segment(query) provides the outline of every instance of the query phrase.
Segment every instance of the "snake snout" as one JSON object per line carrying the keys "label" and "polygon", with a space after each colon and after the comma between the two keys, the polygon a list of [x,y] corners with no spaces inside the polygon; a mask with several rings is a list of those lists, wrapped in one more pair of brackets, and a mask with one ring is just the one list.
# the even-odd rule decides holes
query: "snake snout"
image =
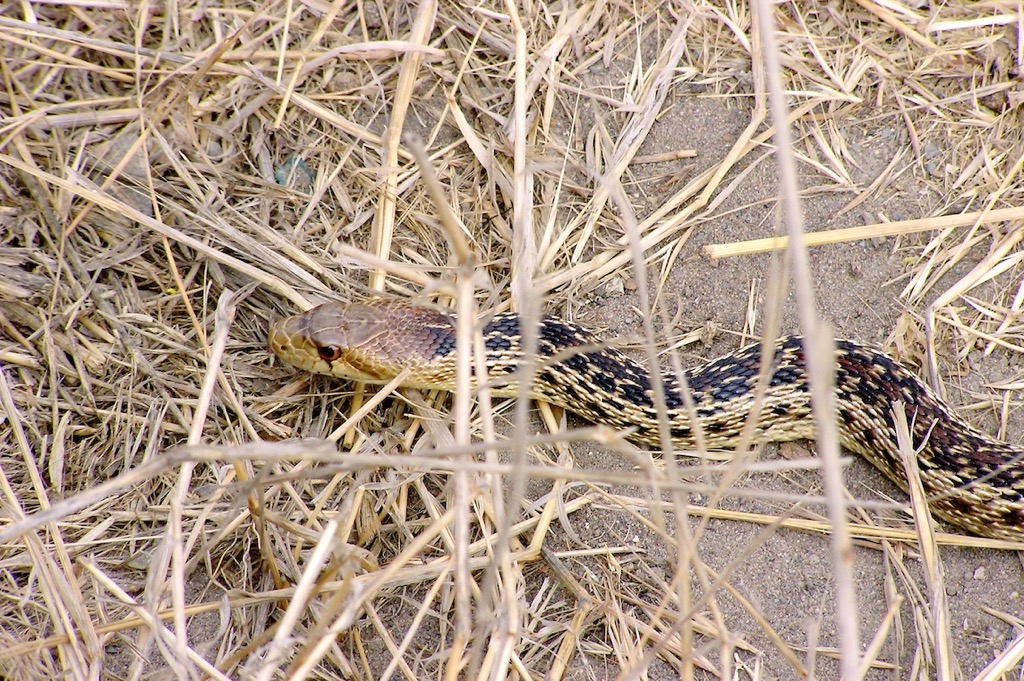
{"label": "snake snout", "polygon": [[300,345],[302,344],[301,323],[300,316],[293,316],[276,321],[272,324],[268,336],[269,348],[279,360],[285,364],[302,368],[303,364],[300,360],[305,355],[301,351]]}

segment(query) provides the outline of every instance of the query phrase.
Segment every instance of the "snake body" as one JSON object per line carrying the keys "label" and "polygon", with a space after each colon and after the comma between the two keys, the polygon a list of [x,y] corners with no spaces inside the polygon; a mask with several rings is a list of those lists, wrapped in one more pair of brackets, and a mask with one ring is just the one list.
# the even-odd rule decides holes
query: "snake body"
{"label": "snake body", "polygon": [[[891,409],[898,400],[903,402],[917,454],[920,475],[931,513],[973,534],[1024,541],[1024,451],[980,432],[960,417],[914,374],[881,351],[849,340],[836,342],[835,406],[842,446],[864,457],[905,490],[906,478],[897,445]],[[456,317],[440,310],[391,300],[378,300],[367,303],[323,305],[272,325],[269,346],[283,362],[308,371],[371,383],[387,383],[406,368],[410,372],[403,385],[416,388],[454,390],[455,386]],[[630,440],[659,447],[658,415],[648,369],[576,324],[545,315],[539,320],[536,372],[528,394],[533,398],[548,401],[593,421],[626,431]],[[760,345],[754,344],[684,372],[707,449],[733,449],[750,414],[762,361]],[[755,433],[757,441],[781,441],[814,438],[814,432],[802,338],[788,335],[775,342],[770,378]],[[492,395],[516,396],[515,378],[522,359],[519,317],[508,312],[485,319],[482,331]],[[681,451],[695,448],[694,430],[676,374],[670,371],[661,378],[673,446]]]}

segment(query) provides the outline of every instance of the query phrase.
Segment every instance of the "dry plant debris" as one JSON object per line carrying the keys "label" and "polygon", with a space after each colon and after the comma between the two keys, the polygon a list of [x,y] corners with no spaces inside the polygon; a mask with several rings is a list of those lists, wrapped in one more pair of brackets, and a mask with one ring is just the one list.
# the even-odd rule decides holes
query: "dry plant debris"
{"label": "dry plant debris", "polygon": [[[1019,678],[1024,652],[1019,564],[1004,604],[988,604],[989,638],[948,619],[941,557],[956,549],[994,560],[1005,543],[924,532],[876,515],[899,505],[861,500],[850,509],[854,542],[883,557],[874,576],[886,592],[879,619],[861,616],[861,641],[836,640],[833,612],[771,612],[735,576],[752,566],[776,581],[758,549],[788,533],[827,547],[828,521],[807,513],[822,497],[733,485],[743,475],[796,472],[815,463],[740,460],[723,469],[652,461],[599,428],[565,431],[548,408],[539,411],[555,435],[531,437],[517,428],[512,406],[391,390],[379,392],[293,374],[273,365],[264,346],[268,321],[326,299],[356,299],[379,293],[451,303],[457,296],[488,310],[539,303],[544,310],[585,316],[595,300],[648,287],[658,308],[675,304],[666,283],[693,250],[688,240],[738,210],[773,209],[776,195],[735,208],[753,174],[775,155],[757,14],[769,4],[700,0],[558,3],[348,2],[227,3],[23,2],[0,3],[0,676],[7,678],[702,678],[836,678],[836,651],[859,645],[858,672],[872,678]],[[838,0],[832,2],[771,4],[803,199],[840,195],[839,225],[925,220],[923,236],[905,235],[884,245],[901,260],[898,319],[887,329],[894,352],[921,363],[938,384],[947,366],[998,355],[1011,370],[974,401],[978,419],[1020,424],[1024,275],[1020,206],[1024,204],[1020,2]],[[746,125],[714,149],[694,147],[674,113],[694,98],[746,116]],[[454,213],[442,221],[404,134],[419,138]],[[892,156],[865,182],[851,130],[891,142]],[[706,560],[705,532],[725,524],[745,532],[724,566]],[[601,441],[624,465],[588,471],[574,459]],[[698,317],[681,340],[653,314],[661,350],[703,337]],[[923,207],[919,214],[887,214],[897,194]],[[757,498],[764,511],[727,507],[724,498]],[[770,219],[732,241],[773,235]],[[953,227],[941,217],[962,212],[978,218]],[[451,251],[452,228],[464,236],[466,254]],[[636,253],[645,256],[650,276],[635,278]],[[609,522],[599,543],[588,524]]]}

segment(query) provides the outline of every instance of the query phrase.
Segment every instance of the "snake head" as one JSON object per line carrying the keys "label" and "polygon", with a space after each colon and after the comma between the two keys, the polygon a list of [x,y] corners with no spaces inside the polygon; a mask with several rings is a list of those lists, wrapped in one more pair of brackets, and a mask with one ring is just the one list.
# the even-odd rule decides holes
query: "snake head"
{"label": "snake head", "polygon": [[314,308],[304,313],[280,320],[272,325],[269,336],[270,349],[284,363],[310,372],[337,376],[352,380],[378,383],[387,379],[369,363],[361,349],[369,347],[386,331],[379,313],[375,317],[365,305],[355,304],[348,306],[328,303]]}
{"label": "snake head", "polygon": [[424,362],[433,350],[424,346],[432,342],[432,337],[409,333],[424,324],[451,322],[445,313],[396,301],[375,300],[369,303],[340,304],[336,303],[323,304],[304,313],[283,319],[273,324],[269,336],[270,348],[282,362],[303,370],[369,383],[386,383],[410,363]]}

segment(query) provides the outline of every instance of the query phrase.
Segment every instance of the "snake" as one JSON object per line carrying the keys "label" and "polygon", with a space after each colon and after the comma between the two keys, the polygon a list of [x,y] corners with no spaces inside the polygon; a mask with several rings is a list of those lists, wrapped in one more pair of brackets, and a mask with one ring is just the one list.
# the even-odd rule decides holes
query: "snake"
{"label": "snake", "polygon": [[[804,339],[799,335],[782,336],[766,352],[771,365],[761,400],[755,398],[763,361],[761,344],[755,343],[687,370],[661,372],[662,407],[652,388],[652,375],[645,366],[579,324],[548,315],[539,317],[536,329],[536,354],[527,394],[622,432],[627,439],[645,446],[660,448],[659,409],[665,410],[673,449],[692,452],[699,439],[707,450],[734,450],[755,404],[761,405],[753,435],[755,442],[815,439]],[[897,442],[894,408],[902,403],[915,448],[918,472],[931,514],[973,535],[1024,542],[1024,448],[1012,446],[973,427],[910,370],[877,348],[849,340],[835,341],[834,410],[841,446],[870,462],[906,492],[908,488],[906,471]],[[280,319],[271,326],[268,345],[280,361],[295,368],[364,383],[386,384],[404,372],[403,387],[452,391],[456,389],[457,316],[441,309],[387,297],[363,302],[323,304],[304,313]],[[525,367],[521,319],[516,313],[497,313],[476,320],[486,354],[487,384],[495,397],[513,397],[518,394],[517,375]],[[693,401],[686,405],[684,389]]]}

